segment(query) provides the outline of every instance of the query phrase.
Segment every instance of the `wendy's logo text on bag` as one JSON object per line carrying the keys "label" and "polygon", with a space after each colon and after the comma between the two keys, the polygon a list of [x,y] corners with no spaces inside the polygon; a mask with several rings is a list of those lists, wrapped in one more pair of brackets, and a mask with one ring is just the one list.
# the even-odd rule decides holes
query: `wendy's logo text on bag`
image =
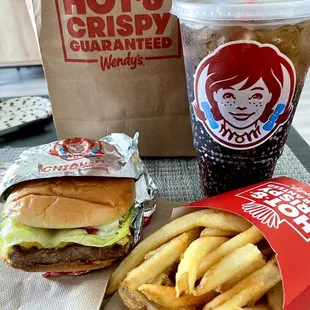
{"label": "wendy's logo text on bag", "polygon": [[292,227],[306,242],[310,242],[310,193],[298,190],[291,186],[271,181],[259,186],[238,194],[235,196],[248,200],[249,202],[243,204],[242,208],[244,212],[249,214],[258,221],[272,228],[278,229],[281,224],[286,223]]}
{"label": "wendy's logo text on bag", "polygon": [[55,143],[53,148],[50,150],[50,154],[57,156],[67,161],[77,160],[77,159],[93,157],[99,157],[103,155],[103,152],[101,142],[89,139],[81,138],[67,138],[69,139],[61,140]]}
{"label": "wendy's logo text on bag", "polygon": [[103,71],[118,67],[125,66],[135,70],[138,66],[144,66],[146,61],[160,59],[181,58],[181,45],[180,32],[177,26],[177,19],[169,14],[170,2],[162,0],[90,0],[54,0],[59,27],[62,47],[65,62],[98,63]]}
{"label": "wendy's logo text on bag", "polygon": [[274,46],[269,44],[261,44],[255,41],[236,41],[222,45],[200,62],[196,71],[194,84],[195,100],[192,104],[195,115],[198,121],[202,123],[204,127],[212,138],[225,147],[233,149],[251,149],[265,142],[276,132],[278,128],[288,120],[292,112],[292,101],[296,85],[296,74],[294,66],[291,61]]}

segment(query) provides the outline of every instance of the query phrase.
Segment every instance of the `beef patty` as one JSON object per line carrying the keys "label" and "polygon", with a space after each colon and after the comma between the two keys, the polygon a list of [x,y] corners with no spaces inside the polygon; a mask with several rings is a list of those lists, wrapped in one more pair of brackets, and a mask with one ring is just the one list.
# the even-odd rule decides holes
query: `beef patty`
{"label": "beef patty", "polygon": [[109,247],[92,247],[75,244],[68,245],[62,248],[56,249],[39,249],[34,247],[27,249],[19,245],[14,245],[8,255],[8,260],[13,267],[29,267],[37,265],[45,265],[61,263],[69,263],[73,262],[78,263],[91,263],[97,261],[102,261],[112,259],[116,259],[123,256],[128,253],[133,242],[133,238],[130,238],[129,242],[123,246],[116,244]]}

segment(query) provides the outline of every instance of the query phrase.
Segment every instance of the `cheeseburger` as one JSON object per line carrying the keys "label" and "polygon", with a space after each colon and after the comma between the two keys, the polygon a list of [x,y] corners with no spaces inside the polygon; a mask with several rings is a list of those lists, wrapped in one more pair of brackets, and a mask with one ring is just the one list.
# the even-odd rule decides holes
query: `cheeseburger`
{"label": "cheeseburger", "polygon": [[27,271],[57,271],[62,272],[98,269],[109,265],[115,260],[125,255],[129,251],[132,244],[131,229],[131,223],[134,217],[135,183],[134,179],[124,178],[82,177],[63,177],[49,179],[33,180],[14,185],[4,207],[4,219],[0,236],[0,246],[1,260],[9,266]]}

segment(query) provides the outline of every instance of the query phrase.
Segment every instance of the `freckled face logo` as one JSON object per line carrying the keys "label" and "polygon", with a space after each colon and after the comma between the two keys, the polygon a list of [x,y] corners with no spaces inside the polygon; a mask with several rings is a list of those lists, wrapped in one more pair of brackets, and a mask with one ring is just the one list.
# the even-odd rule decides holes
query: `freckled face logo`
{"label": "freckled face logo", "polygon": [[79,138],[70,138],[68,139],[62,140],[55,143],[54,148],[50,150],[50,154],[53,155],[58,156],[67,161],[74,160],[87,157],[98,157],[103,155],[102,147],[101,142],[89,139]]}
{"label": "freckled face logo", "polygon": [[194,84],[195,98],[193,105],[195,115],[214,140],[230,149],[251,149],[263,143],[271,137],[281,125],[288,120],[292,112],[292,100],[296,83],[296,73],[292,62],[274,46],[269,44],[263,44],[253,41],[236,41],[222,45],[211,54],[201,61],[196,71]]}

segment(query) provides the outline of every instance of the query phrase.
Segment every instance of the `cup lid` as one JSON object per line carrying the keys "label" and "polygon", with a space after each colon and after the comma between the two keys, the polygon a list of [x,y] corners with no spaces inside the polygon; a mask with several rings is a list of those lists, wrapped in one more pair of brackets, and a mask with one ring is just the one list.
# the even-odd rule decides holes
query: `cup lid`
{"label": "cup lid", "polygon": [[228,0],[173,0],[171,11],[171,13],[182,19],[188,19],[197,21],[216,20],[249,20],[253,21],[258,20],[272,20],[310,17],[310,0]]}

